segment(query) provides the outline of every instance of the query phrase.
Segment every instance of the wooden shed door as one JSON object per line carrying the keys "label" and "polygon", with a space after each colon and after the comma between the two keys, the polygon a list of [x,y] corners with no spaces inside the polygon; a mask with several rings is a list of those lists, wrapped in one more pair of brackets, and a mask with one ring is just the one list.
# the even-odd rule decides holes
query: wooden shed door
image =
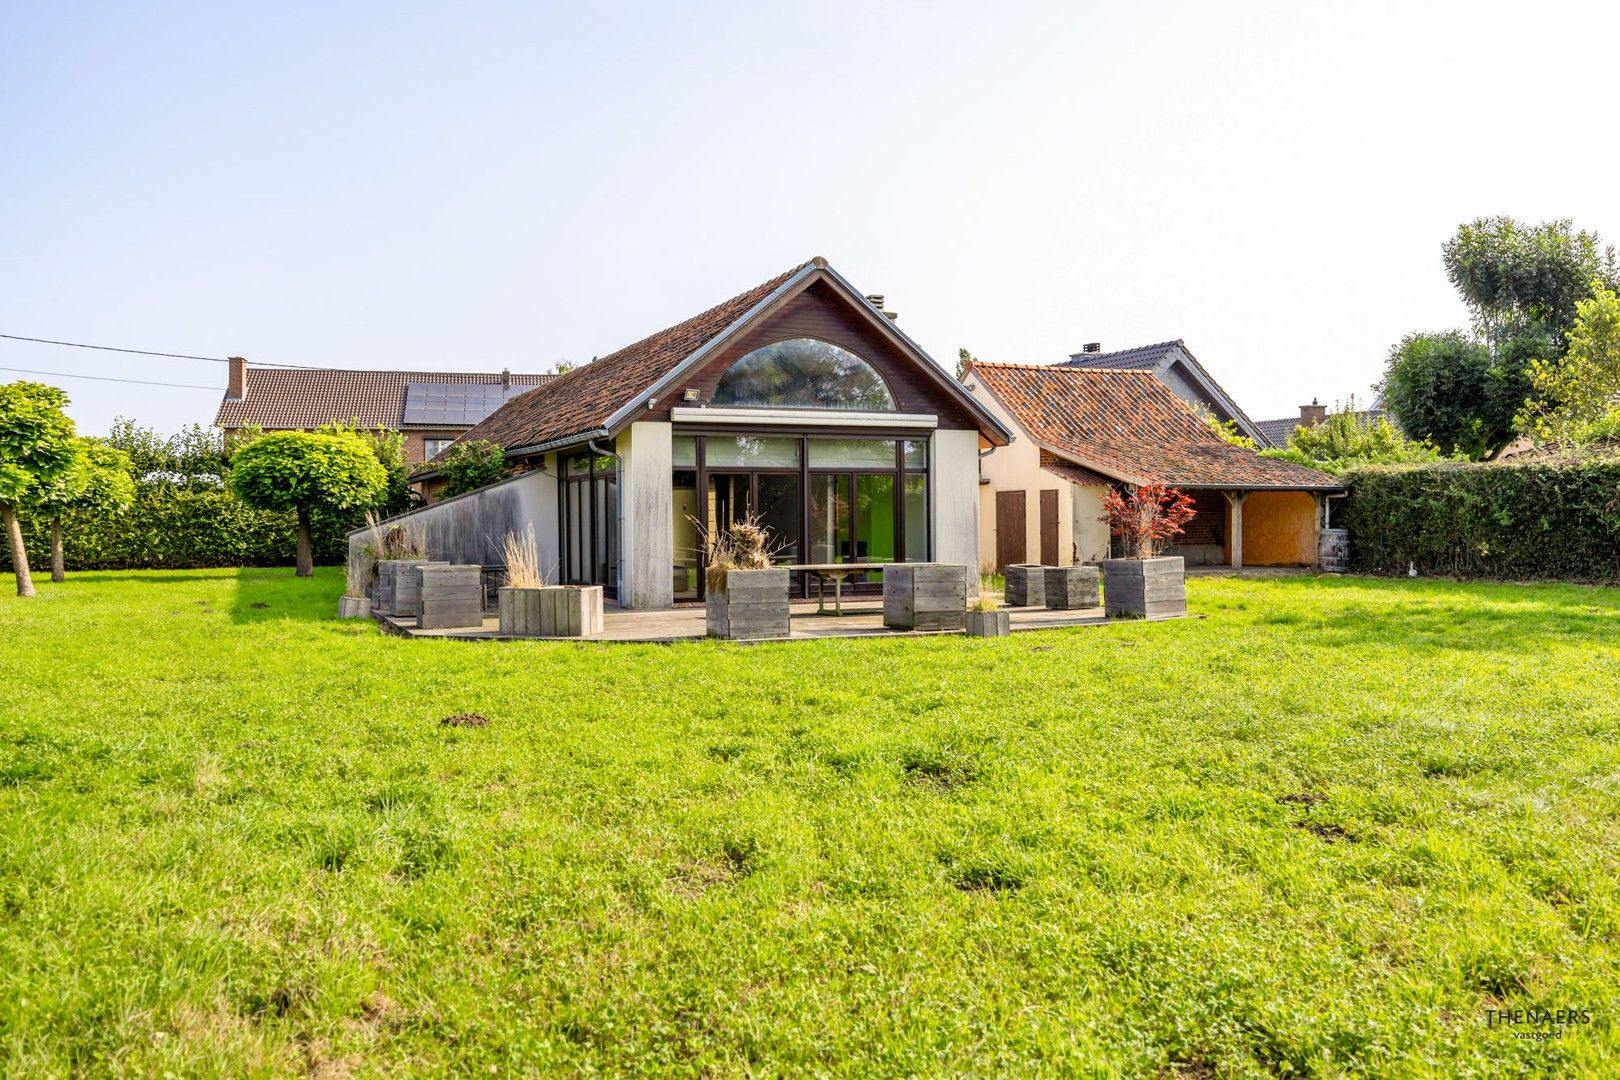
{"label": "wooden shed door", "polygon": [[998,570],[1013,564],[1026,563],[1026,529],[1025,492],[1021,490],[996,492],[996,545]]}
{"label": "wooden shed door", "polygon": [[1040,517],[1039,524],[1040,560],[1043,565],[1052,566],[1058,565],[1058,522],[1059,518],[1058,505],[1059,493],[1057,489],[1045,489],[1040,492]]}

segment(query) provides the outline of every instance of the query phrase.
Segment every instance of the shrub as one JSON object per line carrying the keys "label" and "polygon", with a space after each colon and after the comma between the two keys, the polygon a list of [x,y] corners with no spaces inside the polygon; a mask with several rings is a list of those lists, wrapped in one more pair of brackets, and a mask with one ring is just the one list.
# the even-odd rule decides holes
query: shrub
{"label": "shrub", "polygon": [[506,478],[509,473],[503,448],[483,439],[468,442],[457,442],[446,451],[436,467],[445,480],[442,496],[448,498],[478,489]]}
{"label": "shrub", "polygon": [[1178,489],[1161,484],[1148,484],[1137,489],[1127,497],[1110,488],[1104,500],[1105,518],[1113,537],[1121,541],[1127,558],[1153,558],[1177,535],[1183,533],[1183,527],[1195,514],[1193,500]]}
{"label": "shrub", "polygon": [[1368,467],[1347,475],[1348,497],[1339,520],[1351,531],[1353,568],[1371,573],[1404,573],[1413,565],[1420,573],[1507,579],[1553,578],[1562,580],[1609,581],[1620,579],[1620,456],[1611,455],[1584,459],[1539,459],[1525,463],[1447,464],[1416,467]]}
{"label": "shrub", "polygon": [[[114,513],[70,509],[63,517],[64,557],[67,570],[217,568],[243,566],[286,566],[294,561],[297,539],[296,520],[293,513],[253,510],[223,490],[160,484],[139,484],[131,507]],[[348,532],[362,525],[359,514],[317,511],[312,517],[314,560],[319,565],[342,565],[348,553]],[[22,522],[26,547],[34,558],[43,559],[50,551],[50,522],[42,518],[25,518]],[[0,568],[10,570],[9,556],[0,550]]]}

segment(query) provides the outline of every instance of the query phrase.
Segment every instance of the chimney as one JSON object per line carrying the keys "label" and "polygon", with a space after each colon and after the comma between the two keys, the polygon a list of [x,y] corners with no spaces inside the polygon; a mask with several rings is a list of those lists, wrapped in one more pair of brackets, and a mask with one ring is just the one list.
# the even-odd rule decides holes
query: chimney
{"label": "chimney", "polygon": [[882,294],[867,294],[865,298],[885,317],[892,321],[897,320],[897,313],[886,310],[884,306],[886,297]]}
{"label": "chimney", "polygon": [[1300,414],[1299,427],[1315,427],[1325,419],[1327,410],[1325,406],[1320,405],[1314,397],[1311,405],[1303,405],[1299,407]]}
{"label": "chimney", "polygon": [[503,368],[502,373],[502,383],[503,389],[509,390],[512,384],[511,379],[511,374],[509,368]]}
{"label": "chimney", "polygon": [[240,400],[244,398],[247,366],[247,361],[241,357],[229,357],[228,362],[228,381],[226,397],[233,400]]}
{"label": "chimney", "polygon": [[1090,342],[1083,345],[1082,354],[1097,354],[1101,352],[1101,342]]}

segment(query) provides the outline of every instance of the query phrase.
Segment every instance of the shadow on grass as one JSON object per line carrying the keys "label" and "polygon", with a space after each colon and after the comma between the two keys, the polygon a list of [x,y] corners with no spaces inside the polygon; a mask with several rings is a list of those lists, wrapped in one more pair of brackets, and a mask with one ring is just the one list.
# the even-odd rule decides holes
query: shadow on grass
{"label": "shadow on grass", "polygon": [[236,582],[230,613],[233,622],[244,624],[260,623],[290,619],[303,622],[335,622],[338,599],[343,590],[343,572],[341,568],[317,567],[313,578],[297,578],[292,567],[243,568],[230,572]]}

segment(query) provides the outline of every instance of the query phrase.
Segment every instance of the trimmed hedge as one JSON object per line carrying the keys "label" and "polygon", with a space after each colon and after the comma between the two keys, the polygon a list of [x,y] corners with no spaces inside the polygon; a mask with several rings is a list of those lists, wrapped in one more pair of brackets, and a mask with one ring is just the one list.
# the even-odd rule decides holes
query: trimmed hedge
{"label": "trimmed hedge", "polygon": [[[296,522],[294,514],[253,510],[223,490],[187,488],[163,484],[139,484],[133,506],[118,514],[69,514],[63,520],[65,564],[70,571],[92,569],[208,568],[246,566],[293,566],[296,554]],[[342,563],[347,553],[347,532],[358,526],[361,514],[338,516],[316,513],[312,523],[315,563],[325,565]],[[49,522],[25,517],[22,527],[33,573],[49,570],[50,550]],[[10,571],[9,550],[0,543],[0,570]]]}
{"label": "trimmed hedge", "polygon": [[1371,573],[1404,574],[1412,564],[1423,574],[1504,579],[1549,579],[1602,582],[1620,581],[1620,457],[1587,460],[1362,468],[1346,475],[1349,496],[1334,518],[1350,530],[1353,569]]}

